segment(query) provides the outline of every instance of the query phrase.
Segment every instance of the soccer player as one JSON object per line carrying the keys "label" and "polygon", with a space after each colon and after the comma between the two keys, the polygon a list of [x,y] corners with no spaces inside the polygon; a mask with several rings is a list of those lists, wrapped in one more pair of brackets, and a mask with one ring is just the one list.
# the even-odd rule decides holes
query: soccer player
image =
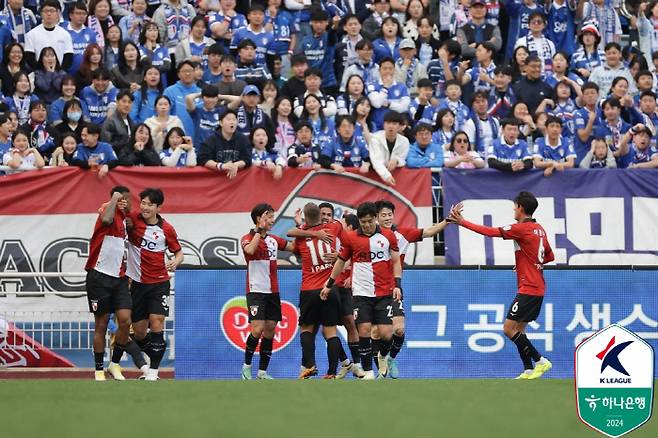
{"label": "soccer player", "polygon": [[354,314],[359,335],[359,349],[360,361],[365,373],[363,379],[372,381],[375,377],[372,367],[371,328],[373,324],[377,325],[382,340],[378,355],[379,370],[382,376],[387,375],[387,366],[386,357],[390,349],[392,332],[392,314],[394,303],[401,299],[401,268],[397,240],[392,232],[378,226],[376,221],[377,211],[374,203],[364,202],[357,208],[357,217],[359,221],[359,229],[355,232],[344,234],[341,240],[342,249],[330,276],[321,292],[321,299],[327,299],[338,276],[343,270],[347,259],[352,261],[352,283]]}
{"label": "soccer player", "polygon": [[[398,227],[395,223],[394,215],[395,213],[395,206],[392,202],[385,200],[380,200],[375,203],[377,210],[377,219],[378,223],[382,228],[391,230],[395,235],[398,244],[401,266],[401,272],[404,265],[404,258],[411,243],[421,241],[425,238],[432,238],[442,231],[449,224],[446,220],[425,229],[406,227]],[[396,379],[399,375],[399,371],[395,359],[404,344],[405,330],[405,316],[402,297],[398,302],[394,303],[392,320],[393,326],[392,344],[389,354],[386,358],[390,377]],[[379,337],[375,328],[372,335],[372,343],[376,347],[379,342]]]}
{"label": "soccer player", "polygon": [[322,324],[323,334],[327,344],[327,354],[329,365],[325,379],[331,379],[336,377],[336,371],[339,359],[339,353],[342,348],[340,340],[337,336],[336,327],[339,321],[339,300],[337,292],[333,291],[324,299],[320,298],[320,293],[331,272],[332,264],[324,259],[324,255],[336,250],[336,241],[343,231],[342,223],[332,219],[326,222],[321,219],[321,210],[315,203],[307,203],[303,210],[305,222],[303,229],[307,231],[316,231],[323,230],[332,236],[334,243],[329,244],[316,237],[298,237],[297,228],[290,231],[289,236],[295,235],[294,252],[300,255],[302,262],[302,282],[299,302],[300,314],[299,323],[301,330],[300,338],[302,349],[302,369],[299,377],[303,379],[308,378],[317,373],[315,358],[315,347],[316,329]]}
{"label": "soccer player", "polygon": [[[170,291],[169,272],[173,272],[182,263],[184,256],[175,229],[159,215],[164,199],[163,191],[156,188],[148,188],[140,193],[140,211],[129,216],[132,223],[128,233],[129,238],[127,275],[132,281],[130,287],[133,302],[132,325],[135,342],[151,357],[150,366],[143,377],[147,381],[158,380],[158,368],[166,350],[164,334],[165,317],[169,316],[169,301]],[[167,260],[166,249],[175,255],[172,260]],[[150,326],[150,332],[147,338],[147,330]]]}
{"label": "soccer player", "polygon": [[[542,271],[544,264],[554,260],[554,255],[548,242],[545,230],[532,217],[539,204],[533,193],[521,191],[514,200],[514,218],[517,223],[502,227],[487,227],[466,221],[462,215],[462,204],[452,207],[448,220],[485,236],[514,240],[518,292],[512,303],[503,326],[504,334],[516,345],[525,369],[516,379],[537,379],[552,368],[552,364],[537,351],[525,334],[526,325],[539,317],[545,291],[545,283]],[[533,360],[535,365],[533,370]]]}
{"label": "soccer player", "polygon": [[105,338],[110,314],[115,312],[118,324],[114,346],[108,371],[115,380],[125,380],[119,363],[126,349],[136,349],[139,355],[139,348],[133,341],[128,348],[132,302],[125,273],[124,255],[126,234],[125,216],[130,210],[130,193],[128,187],[116,186],[111,191],[111,198],[109,202],[101,205],[89,246],[89,256],[85,268],[87,272],[86,285],[89,309],[94,315],[95,322],[93,347],[96,381],[106,381],[103,369],[104,361]]}
{"label": "soccer player", "polygon": [[241,375],[243,380],[252,380],[252,359],[260,339],[260,357],[259,370],[257,374],[258,379],[274,379],[266,372],[271,358],[274,334],[277,323],[282,319],[281,306],[277,276],[277,263],[278,251],[293,251],[293,243],[274,235],[268,234],[274,223],[274,208],[268,204],[262,203],[256,205],[251,212],[251,219],[257,227],[241,238],[241,244],[247,264],[247,302],[251,331],[246,341],[245,358]]}

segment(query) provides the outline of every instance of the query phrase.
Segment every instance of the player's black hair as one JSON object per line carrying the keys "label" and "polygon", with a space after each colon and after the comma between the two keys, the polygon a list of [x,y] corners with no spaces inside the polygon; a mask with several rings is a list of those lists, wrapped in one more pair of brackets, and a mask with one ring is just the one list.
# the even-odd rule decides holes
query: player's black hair
{"label": "player's black hair", "polygon": [[164,202],[164,195],[162,191],[158,188],[146,188],[139,194],[140,200],[142,200],[148,197],[150,201],[160,207]]}
{"label": "player's black hair", "polygon": [[376,210],[377,208],[377,213],[380,213],[384,208],[391,210],[393,213],[395,210],[395,205],[391,202],[387,200],[379,200],[375,202]]}
{"label": "player's black hair", "polygon": [[538,206],[538,202],[535,196],[531,193],[527,191],[521,191],[513,200],[515,204],[523,208],[524,211],[527,215],[532,216],[537,208]]}
{"label": "player's black hair", "polygon": [[303,210],[305,222],[309,225],[316,225],[321,222],[320,217],[320,207],[314,203],[310,202],[304,206]]}
{"label": "player's black hair", "polygon": [[353,230],[357,230],[359,227],[359,222],[357,216],[353,214],[349,214],[343,217],[348,227],[349,225]]}
{"label": "player's black hair", "polygon": [[545,126],[547,126],[547,127],[551,124],[558,124],[563,127],[563,123],[562,119],[554,115],[548,115],[548,116],[545,122]]}
{"label": "player's black hair", "polygon": [[274,211],[273,207],[269,204],[265,203],[260,203],[255,206],[251,211],[250,215],[254,224],[257,224],[258,217],[259,217],[268,212],[272,212]]}
{"label": "player's black hair", "polygon": [[130,192],[129,188],[120,185],[112,188],[110,192],[110,196],[112,196],[114,192],[118,192],[123,194],[128,193]]}
{"label": "player's black hair", "polygon": [[328,202],[323,202],[318,205],[318,209],[327,208],[331,209],[333,215],[334,209],[335,211],[333,204],[332,204]]}
{"label": "player's black hair", "polygon": [[377,213],[377,208],[374,202],[364,202],[358,206],[356,215],[357,215],[358,220],[367,216],[371,216],[376,217]]}

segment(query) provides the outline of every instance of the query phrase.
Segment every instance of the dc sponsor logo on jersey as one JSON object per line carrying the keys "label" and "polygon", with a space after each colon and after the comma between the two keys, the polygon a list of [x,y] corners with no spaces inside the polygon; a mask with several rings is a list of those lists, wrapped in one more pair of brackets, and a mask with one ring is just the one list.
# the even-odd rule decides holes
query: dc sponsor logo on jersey
{"label": "dc sponsor logo on jersey", "polygon": [[[259,306],[251,306],[247,309],[246,297],[242,296],[238,296],[230,299],[223,305],[219,318],[219,322],[225,337],[229,343],[239,351],[244,351],[246,344],[246,340],[250,333],[251,329],[249,321],[249,313],[253,316],[257,314]],[[294,305],[287,301],[281,299],[281,308],[282,320],[277,323],[275,330],[273,341],[273,352],[279,351],[286,347],[295,337],[297,332],[299,314],[297,309]]]}

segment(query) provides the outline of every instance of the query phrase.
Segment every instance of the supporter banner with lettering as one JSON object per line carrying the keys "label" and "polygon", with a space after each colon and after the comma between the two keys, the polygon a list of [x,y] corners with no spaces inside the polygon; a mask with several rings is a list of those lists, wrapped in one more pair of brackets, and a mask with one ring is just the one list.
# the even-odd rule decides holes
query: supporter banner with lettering
{"label": "supporter banner with lettering", "polygon": [[[430,225],[432,200],[430,171],[402,169],[395,171],[396,187],[385,186],[374,174],[344,173],[286,169],[281,180],[275,181],[266,169],[254,168],[241,172],[232,181],[222,174],[202,168],[182,169],[136,167],[114,169],[101,181],[97,173],[76,168],[47,169],[0,177],[0,272],[82,272],[88,253],[88,243],[101,204],[109,200],[111,188],[116,185],[126,185],[133,193],[133,209],[139,209],[138,193],[146,187],[160,187],[166,194],[162,214],[176,229],[184,249],[186,264],[216,266],[244,265],[244,261],[238,241],[253,225],[249,212],[259,202],[269,202],[277,212],[274,234],[285,236],[287,230],[294,226],[294,212],[308,201],[327,201],[336,205],[336,216],[340,218],[345,210],[354,211],[359,203],[370,200],[388,199],[396,204],[396,221],[403,226],[425,227]],[[47,290],[84,290],[84,278],[14,278],[2,277],[0,281],[0,291],[33,292]],[[431,238],[412,246],[405,260],[410,264],[432,264],[433,248]],[[297,264],[296,258],[290,254],[282,254],[282,264]]]}
{"label": "supporter banner with lettering", "polygon": [[[515,345],[503,336],[503,323],[516,291],[516,274],[510,270],[435,270],[409,268],[403,275],[404,305],[406,316],[406,342],[397,359],[401,378],[465,378],[488,377],[508,378],[516,376],[524,369]],[[547,290],[539,319],[528,326],[528,336],[539,351],[553,362],[553,368],[546,377],[573,378],[574,349],[577,345],[596,331],[614,322],[633,330],[656,349],[658,345],[658,270],[546,270]],[[245,269],[223,270],[184,270],[177,273],[176,307],[176,379],[239,378],[244,357],[244,347],[249,331],[245,294]],[[299,373],[301,350],[297,325],[299,288],[301,277],[299,270],[279,270],[283,318],[275,332],[274,350],[269,371],[275,378],[295,378]],[[316,338],[316,359],[320,373],[326,373],[326,344],[320,335]],[[347,352],[346,334],[341,326],[341,338]],[[258,356],[254,356],[254,374],[258,366]]]}
{"label": "supporter banner with lettering", "polygon": [[75,365],[66,358],[57,354],[36,341],[20,330],[13,324],[0,317],[0,369],[12,367],[72,367]]}
{"label": "supporter banner with lettering", "polygon": [[[464,201],[464,217],[470,221],[493,226],[502,226],[513,223],[513,198],[522,190],[530,191],[538,198],[539,206],[534,216],[546,231],[555,254],[557,264],[584,265],[658,265],[658,234],[655,230],[658,207],[658,170],[648,169],[585,170],[579,169],[556,172],[550,177],[544,177],[542,171],[507,173],[494,170],[448,170],[443,171],[444,202],[446,214],[451,205]],[[447,265],[514,265],[513,241],[484,237],[464,228],[451,226],[445,232]]]}

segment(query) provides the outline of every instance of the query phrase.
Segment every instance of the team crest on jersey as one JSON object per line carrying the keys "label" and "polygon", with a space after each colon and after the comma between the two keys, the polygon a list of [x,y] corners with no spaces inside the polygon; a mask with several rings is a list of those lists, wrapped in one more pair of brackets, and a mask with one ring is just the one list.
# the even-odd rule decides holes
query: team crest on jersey
{"label": "team crest on jersey", "polygon": [[250,313],[254,318],[257,315],[259,307],[258,305],[251,305],[253,306],[249,306],[250,312]]}
{"label": "team crest on jersey", "polygon": [[522,150],[518,149],[515,151],[518,158],[519,157],[521,156],[521,151]]}
{"label": "team crest on jersey", "polygon": [[353,311],[353,316],[354,320],[357,320],[358,316],[358,308],[354,308]]}
{"label": "team crest on jersey", "polygon": [[98,310],[98,300],[91,300],[91,303],[92,311],[95,312]]}

